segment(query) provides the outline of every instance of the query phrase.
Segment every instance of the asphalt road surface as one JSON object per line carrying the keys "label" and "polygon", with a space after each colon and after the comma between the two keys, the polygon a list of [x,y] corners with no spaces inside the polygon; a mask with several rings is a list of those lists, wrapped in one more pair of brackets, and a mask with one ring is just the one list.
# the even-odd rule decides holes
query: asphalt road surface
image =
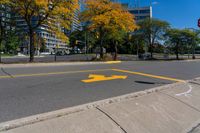
{"label": "asphalt road surface", "polygon": [[5,67],[0,69],[0,122],[3,122],[33,115],[61,109],[74,106],[96,101],[108,98],[139,91],[176,82],[181,82],[184,80],[200,77],[200,61],[173,61],[169,62],[165,61],[134,61],[132,62],[123,62],[119,64],[101,64],[69,65],[52,66],[12,67]]}

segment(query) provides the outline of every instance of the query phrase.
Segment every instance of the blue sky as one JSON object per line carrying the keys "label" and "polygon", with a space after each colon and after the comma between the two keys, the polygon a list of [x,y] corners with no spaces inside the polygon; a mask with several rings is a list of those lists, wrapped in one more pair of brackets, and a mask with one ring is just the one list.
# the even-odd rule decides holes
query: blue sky
{"label": "blue sky", "polygon": [[[197,25],[197,21],[200,17],[200,0],[152,0],[153,4],[153,17],[167,21],[175,28],[198,28]],[[140,5],[145,6],[149,5],[150,1],[151,0],[140,0]],[[128,2],[129,0],[125,0],[121,0],[121,2]],[[136,0],[131,0],[129,1],[134,1]]]}

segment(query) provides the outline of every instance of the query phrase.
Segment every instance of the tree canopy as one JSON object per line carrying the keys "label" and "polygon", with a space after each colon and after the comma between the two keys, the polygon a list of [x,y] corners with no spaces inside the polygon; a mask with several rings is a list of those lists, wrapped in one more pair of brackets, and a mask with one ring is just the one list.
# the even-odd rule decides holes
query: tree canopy
{"label": "tree canopy", "polygon": [[20,17],[24,19],[28,27],[28,32],[30,40],[30,61],[32,62],[34,59],[34,40],[33,36],[36,29],[42,25],[46,25],[46,30],[54,35],[58,38],[61,39],[66,42],[68,41],[68,37],[64,34],[64,29],[70,29],[75,10],[78,8],[78,0],[16,0],[4,0],[10,7],[14,9],[14,10]]}
{"label": "tree canopy", "polygon": [[186,49],[192,51],[193,56],[193,60],[195,57],[194,53],[195,55],[194,49],[195,51],[196,46],[199,42],[199,38],[198,36],[199,32],[196,32],[189,29],[171,29],[167,30],[167,31],[165,35],[167,40],[166,41],[167,47],[171,49],[171,50],[175,52],[177,60],[178,58],[179,60],[179,56],[181,49],[183,52],[183,48],[186,47]]}
{"label": "tree canopy", "polygon": [[103,56],[103,42],[108,35],[113,39],[118,39],[119,36],[117,35],[118,33],[121,34],[120,30],[121,31],[128,32],[134,31],[137,27],[134,20],[134,16],[127,11],[122,8],[121,5],[116,3],[110,2],[110,0],[86,0],[86,10],[82,13],[81,17],[81,21],[89,23],[88,28],[90,31],[95,31],[96,33],[97,38],[98,38],[100,43],[99,44],[101,48],[101,59]]}
{"label": "tree canopy", "polygon": [[151,54],[151,58],[153,58],[153,45],[157,42],[155,41],[159,41],[163,39],[164,38],[163,35],[165,34],[166,30],[170,28],[170,24],[168,22],[152,18],[151,19],[147,18],[147,19],[141,21],[137,24],[140,26],[140,31],[143,35],[143,37],[149,45],[150,50]]}

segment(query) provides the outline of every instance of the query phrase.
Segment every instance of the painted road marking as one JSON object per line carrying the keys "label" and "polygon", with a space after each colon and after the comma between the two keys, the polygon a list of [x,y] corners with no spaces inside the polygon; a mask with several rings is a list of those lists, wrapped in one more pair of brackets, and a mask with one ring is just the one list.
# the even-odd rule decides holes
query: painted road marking
{"label": "painted road marking", "polygon": [[171,81],[180,82],[186,82],[186,81],[179,79],[173,78],[162,76],[155,75],[149,74],[138,72],[131,71],[118,69],[111,69],[114,71],[126,73],[137,75],[148,77],[159,79],[167,80]]}
{"label": "painted road marking", "polygon": [[121,79],[127,79],[127,76],[115,75],[109,76],[111,77],[107,77],[104,75],[100,75],[90,74],[89,77],[89,79],[83,80],[81,81],[85,83],[90,83],[104,81],[112,80]]}
{"label": "painted road marking", "polygon": [[0,76],[0,79],[16,78],[27,77],[45,76],[58,75],[70,74],[81,73],[86,73],[97,72],[110,71],[114,71],[126,73],[138,75],[143,76],[154,78],[166,80],[180,82],[186,82],[183,80],[178,79],[162,76],[160,76],[149,74],[138,72],[124,70],[118,69],[98,69],[94,70],[90,70],[74,71],[70,71],[58,72],[44,73],[28,74],[20,74],[4,76]]}
{"label": "painted road marking", "polygon": [[104,63],[108,64],[118,64],[122,62],[120,61],[108,61]]}
{"label": "painted road marking", "polygon": [[29,77],[44,76],[57,75],[70,74],[81,73],[96,72],[111,71],[113,70],[111,69],[99,69],[95,70],[88,70],[76,71],[72,71],[58,72],[44,73],[29,74],[22,74],[12,75],[12,77],[10,76],[0,76],[0,79],[15,78],[25,77]]}
{"label": "painted road marking", "polygon": [[187,97],[188,96],[192,96],[191,91],[192,93],[193,88],[192,85],[189,85],[189,90],[185,92],[177,94],[175,95],[178,96],[182,96],[183,95]]}

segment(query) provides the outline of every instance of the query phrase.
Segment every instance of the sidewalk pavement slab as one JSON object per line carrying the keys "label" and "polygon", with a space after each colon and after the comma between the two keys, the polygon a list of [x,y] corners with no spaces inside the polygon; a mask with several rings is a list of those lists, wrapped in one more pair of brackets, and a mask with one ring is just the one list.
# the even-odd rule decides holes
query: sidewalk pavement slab
{"label": "sidewalk pavement slab", "polygon": [[198,84],[191,83],[194,81],[188,82],[190,83],[178,84],[177,86],[173,86],[169,89],[164,90],[160,91],[160,92],[168,95],[175,98],[175,99],[179,100],[184,103],[194,108],[199,111],[200,111],[200,79],[197,83],[199,82],[199,86]]}
{"label": "sidewalk pavement slab", "polygon": [[164,94],[160,93],[154,93],[135,99],[131,100],[127,102],[117,103],[108,106],[102,107],[101,106],[101,110],[102,110],[116,121],[117,121],[122,128],[128,132],[126,133],[186,133],[186,129],[192,125],[196,121],[200,120],[200,112],[199,112],[177,100],[170,97]]}
{"label": "sidewalk pavement slab", "polygon": [[91,110],[85,111],[61,117],[55,119],[51,119],[47,121],[39,122],[34,124],[21,127],[7,131],[6,133],[123,133],[121,129],[113,122],[109,119],[103,114],[97,110],[93,109]]}

